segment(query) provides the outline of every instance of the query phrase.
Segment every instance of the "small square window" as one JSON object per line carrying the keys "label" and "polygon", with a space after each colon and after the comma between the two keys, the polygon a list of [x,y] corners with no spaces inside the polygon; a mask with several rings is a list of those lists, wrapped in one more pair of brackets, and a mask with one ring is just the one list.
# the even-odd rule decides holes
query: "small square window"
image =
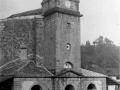
{"label": "small square window", "polygon": [[70,27],[70,25],[72,24],[68,23],[67,22],[67,27],[71,28]]}

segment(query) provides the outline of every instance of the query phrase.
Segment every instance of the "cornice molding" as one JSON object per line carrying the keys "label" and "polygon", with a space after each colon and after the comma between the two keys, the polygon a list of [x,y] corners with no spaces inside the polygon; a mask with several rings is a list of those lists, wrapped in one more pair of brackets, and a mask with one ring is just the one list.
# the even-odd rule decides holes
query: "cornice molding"
{"label": "cornice molding", "polygon": [[80,12],[76,11],[69,10],[57,7],[56,7],[54,8],[53,8],[43,13],[44,18],[45,17],[57,12],[60,13],[71,15],[81,17],[84,15],[80,14]]}

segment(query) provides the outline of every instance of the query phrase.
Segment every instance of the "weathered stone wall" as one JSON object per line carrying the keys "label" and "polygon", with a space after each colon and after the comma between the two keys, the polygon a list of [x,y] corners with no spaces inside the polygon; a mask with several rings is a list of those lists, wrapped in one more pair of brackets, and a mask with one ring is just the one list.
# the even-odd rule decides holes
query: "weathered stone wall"
{"label": "weathered stone wall", "polygon": [[[72,16],[58,13],[54,13],[56,14],[53,14],[44,18],[44,22],[45,26],[44,31],[45,48],[44,46],[45,56],[45,67],[48,69],[56,69],[58,73],[61,69],[63,69],[64,64],[67,62],[71,62],[76,69],[81,67],[80,56],[80,25],[80,21],[79,17]],[[70,50],[67,49],[67,44],[70,44]],[[50,66],[52,67],[49,67]]]}
{"label": "weathered stone wall", "polygon": [[58,78],[57,80],[56,78],[55,89],[56,90],[65,90],[65,87],[68,85],[72,85],[75,89],[76,90],[80,90],[80,78]]}
{"label": "weathered stone wall", "polygon": [[81,89],[79,90],[87,90],[89,84],[94,84],[95,85],[97,89],[95,90],[106,90],[106,78],[81,78],[81,83],[80,81]]}
{"label": "weathered stone wall", "polygon": [[[56,53],[57,67],[56,67],[58,71],[56,72],[58,72],[62,69],[66,62],[70,62],[72,63],[74,68],[77,69],[81,67],[80,54],[80,18],[75,16],[67,15],[59,13],[58,16],[56,24],[57,23],[56,39]],[[70,44],[70,49],[67,49],[67,44]]]}
{"label": "weathered stone wall", "polygon": [[[2,56],[3,56],[1,60],[2,61],[4,61],[0,64],[3,64],[15,59],[17,59],[19,56],[20,45],[23,43],[28,44],[26,45],[29,47],[32,45],[28,45],[30,43],[33,41],[31,35],[32,37],[32,20],[21,20],[17,19],[17,20],[12,19],[14,20],[10,19],[12,20],[7,20],[3,21],[4,27],[0,34],[0,47],[2,52]],[[28,50],[29,53],[32,50]]]}
{"label": "weathered stone wall", "polygon": [[87,89],[90,84],[94,84],[96,88],[96,90],[106,90],[106,79],[104,78],[53,78],[55,79],[51,78],[15,78],[14,80],[14,84],[13,88],[15,88],[12,90],[31,90],[31,88],[35,85],[40,85],[42,88],[42,90],[65,90],[66,86],[68,85],[72,85],[73,86],[75,90],[87,90]]}
{"label": "weathered stone wall", "polygon": [[43,13],[55,7],[57,2],[57,0],[45,0],[47,1],[43,1],[42,5]]}
{"label": "weathered stone wall", "polygon": [[43,31],[44,23],[42,18],[35,18],[37,19],[31,18],[33,19],[11,19],[5,20],[0,22],[0,65],[2,65],[12,60],[18,59],[20,55],[20,46],[23,42],[27,47],[27,53],[28,55],[36,53],[37,54],[42,57],[43,55],[43,46],[44,36]]}
{"label": "weathered stone wall", "polygon": [[51,15],[47,17],[44,18],[44,25],[45,23],[44,30],[44,56],[45,54],[44,60],[44,64],[47,69],[55,69],[56,65],[55,62],[56,64],[56,41],[55,43],[56,39],[56,29],[57,25],[56,22],[57,14],[52,14],[54,15]]}
{"label": "weathered stone wall", "polygon": [[34,85],[38,85],[41,86],[42,90],[53,90],[52,87],[52,80],[49,78],[14,78],[14,81],[13,90],[31,90],[31,89]]}
{"label": "weathered stone wall", "polygon": [[36,33],[36,51],[37,55],[41,56],[42,58],[44,55],[44,20],[40,18],[41,19],[37,19]]}
{"label": "weathered stone wall", "polygon": [[71,4],[69,8],[67,7],[66,6],[66,0],[59,0],[58,3],[58,7],[63,8],[70,10],[77,11],[79,10],[78,3],[79,5],[79,1],[77,0],[71,0]]}
{"label": "weathered stone wall", "polygon": [[66,7],[66,2],[65,1],[67,0],[45,0],[47,1],[43,1],[42,6],[43,12],[45,12],[55,7],[63,8],[69,10],[78,11],[79,10],[79,6],[78,8],[79,4],[79,0],[71,0],[71,5],[68,9],[68,7]]}

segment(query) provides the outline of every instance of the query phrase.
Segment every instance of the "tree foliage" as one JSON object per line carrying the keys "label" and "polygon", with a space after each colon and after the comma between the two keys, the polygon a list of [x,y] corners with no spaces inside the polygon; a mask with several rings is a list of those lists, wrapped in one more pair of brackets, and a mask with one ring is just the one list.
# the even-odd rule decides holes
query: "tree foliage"
{"label": "tree foliage", "polygon": [[93,42],[94,46],[95,45],[108,44],[113,44],[113,41],[109,39],[106,37],[104,38],[103,36],[99,36],[99,38],[98,38],[94,41]]}
{"label": "tree foliage", "polygon": [[94,65],[98,66],[99,67],[110,68],[114,68],[118,67],[119,57],[119,50],[120,48],[114,45],[112,41],[107,38],[104,39],[101,35],[99,38],[95,40],[94,45],[88,45],[90,46],[86,45],[82,45],[81,48],[81,58],[82,66],[83,68],[88,67]]}
{"label": "tree foliage", "polygon": [[90,40],[86,41],[86,45],[88,45],[89,47],[90,43],[89,41]]}

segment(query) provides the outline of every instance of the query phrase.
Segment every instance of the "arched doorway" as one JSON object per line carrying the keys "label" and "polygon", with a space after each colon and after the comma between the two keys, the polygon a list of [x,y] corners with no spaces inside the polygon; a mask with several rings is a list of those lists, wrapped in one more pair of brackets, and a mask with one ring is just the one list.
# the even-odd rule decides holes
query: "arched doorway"
{"label": "arched doorway", "polygon": [[42,90],[41,86],[37,85],[35,85],[30,89],[33,90]]}
{"label": "arched doorway", "polygon": [[67,85],[65,88],[65,90],[75,90],[73,86],[74,85]]}
{"label": "arched doorway", "polygon": [[87,90],[96,90],[96,86],[93,84],[89,84],[87,88]]}

